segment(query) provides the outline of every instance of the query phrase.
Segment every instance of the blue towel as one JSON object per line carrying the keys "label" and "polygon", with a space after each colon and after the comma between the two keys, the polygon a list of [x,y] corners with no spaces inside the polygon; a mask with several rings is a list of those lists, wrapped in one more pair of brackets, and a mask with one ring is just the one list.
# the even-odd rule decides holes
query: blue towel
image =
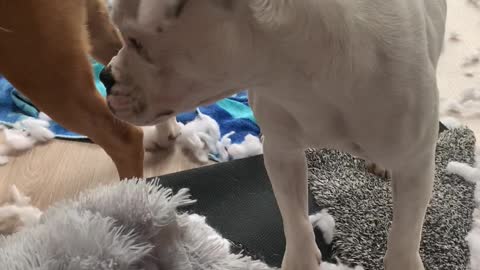
{"label": "blue towel", "polygon": [[[251,109],[248,104],[248,96],[247,91],[242,91],[234,96],[221,100],[211,105],[198,108],[202,113],[211,117],[219,124],[222,136],[232,131],[236,132],[231,138],[233,143],[241,143],[248,134],[256,136],[260,136],[260,130],[256,122]],[[0,74],[0,123],[9,126],[27,117],[38,117],[39,112],[29,100],[19,92],[4,78]],[[88,138],[84,136],[68,131],[56,123],[52,122],[50,129],[59,138],[77,140],[83,140]],[[92,67],[95,77],[95,84],[99,92],[105,97],[105,88],[99,79],[99,74],[103,67],[101,64],[92,61]],[[185,124],[191,121],[197,116],[197,111],[179,114],[177,120]]]}

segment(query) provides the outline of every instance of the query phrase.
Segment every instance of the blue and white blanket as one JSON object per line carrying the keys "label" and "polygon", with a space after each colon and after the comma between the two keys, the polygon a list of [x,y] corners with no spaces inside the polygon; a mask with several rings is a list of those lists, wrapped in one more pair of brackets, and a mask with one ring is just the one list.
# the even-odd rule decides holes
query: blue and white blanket
{"label": "blue and white blanket", "polygon": [[[256,122],[251,109],[248,104],[248,95],[245,90],[233,96],[219,101],[217,103],[199,108],[202,113],[211,117],[219,124],[221,136],[234,132],[230,138],[233,144],[239,144],[243,142],[246,135],[260,136],[260,130]],[[37,108],[25,97],[12,86],[5,78],[0,75],[0,123],[9,126],[28,117],[38,118],[39,112]],[[66,130],[57,123],[51,122],[50,129],[55,135],[58,138],[76,140],[84,140],[88,137]],[[93,61],[92,66],[95,76],[95,83],[98,90],[105,97],[105,89],[99,78],[99,74],[103,66]],[[198,114],[195,110],[194,112],[183,113],[177,116],[178,121],[185,124],[194,120]]]}

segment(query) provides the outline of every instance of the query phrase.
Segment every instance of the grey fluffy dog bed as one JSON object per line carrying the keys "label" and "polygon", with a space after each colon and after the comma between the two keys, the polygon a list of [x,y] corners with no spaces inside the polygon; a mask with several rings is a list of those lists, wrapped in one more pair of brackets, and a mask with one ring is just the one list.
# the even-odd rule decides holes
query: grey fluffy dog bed
{"label": "grey fluffy dog bed", "polygon": [[158,187],[153,183],[126,181],[118,184],[99,188],[81,195],[77,201],[60,204],[46,211],[39,225],[29,228],[0,241],[0,265],[2,270],[88,270],[201,270],[205,269],[258,270],[270,269],[264,264],[229,252],[230,244],[205,223],[205,218],[195,215],[177,214],[176,208],[193,203],[185,189],[173,195],[170,189]]}
{"label": "grey fluffy dog bed", "polygon": [[[344,263],[360,264],[371,270],[383,269],[383,258],[386,248],[387,233],[391,223],[392,211],[391,188],[389,180],[382,179],[366,172],[364,161],[336,151],[325,150],[317,151],[311,150],[307,152],[310,170],[310,184],[320,207],[329,209],[336,221],[336,235],[333,243],[334,255],[341,259]],[[437,144],[436,163],[436,173],[434,193],[427,215],[422,238],[421,253],[427,270],[466,270],[469,263],[469,249],[465,238],[470,230],[472,221],[472,214],[475,207],[474,196],[475,186],[456,176],[447,174],[445,169],[449,161],[457,161],[474,164],[475,138],[471,130],[462,128],[445,131],[441,133]]]}

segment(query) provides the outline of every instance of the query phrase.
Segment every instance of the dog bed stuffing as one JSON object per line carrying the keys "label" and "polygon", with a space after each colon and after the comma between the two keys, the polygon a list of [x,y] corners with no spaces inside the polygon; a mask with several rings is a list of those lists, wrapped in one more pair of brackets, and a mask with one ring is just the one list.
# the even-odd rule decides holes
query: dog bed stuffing
{"label": "dog bed stuffing", "polygon": [[14,124],[12,128],[8,128],[0,124],[0,133],[3,133],[4,141],[0,145],[0,166],[8,163],[10,157],[29,150],[33,148],[37,144],[41,144],[46,143],[53,139],[55,135],[49,128],[50,124],[48,121],[28,117]]}
{"label": "dog bed stuffing", "polygon": [[[363,265],[367,269],[383,269],[383,257],[386,250],[387,233],[391,224],[392,210],[391,188],[390,181],[375,176],[367,172],[364,161],[340,152],[329,150],[310,150],[306,152],[308,157],[310,185],[320,207],[328,209],[329,213],[335,218],[336,226],[336,232],[333,243],[334,256],[346,263]],[[421,246],[421,254],[427,270],[440,269],[457,270],[467,270],[470,260],[469,243],[465,239],[472,227],[472,215],[475,208],[474,195],[474,185],[457,176],[446,173],[447,164],[451,161],[474,164],[475,138],[471,130],[464,128],[443,131],[439,137],[436,156],[436,172],[434,192],[426,218]],[[480,244],[476,242],[472,244],[472,253]],[[471,270],[480,270],[478,266]],[[478,236],[470,236],[478,240]]]}

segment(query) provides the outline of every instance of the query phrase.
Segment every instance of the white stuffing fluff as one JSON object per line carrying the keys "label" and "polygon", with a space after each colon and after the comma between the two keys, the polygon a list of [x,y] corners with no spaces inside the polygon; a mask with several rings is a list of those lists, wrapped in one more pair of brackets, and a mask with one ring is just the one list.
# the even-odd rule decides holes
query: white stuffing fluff
{"label": "white stuffing fluff", "polygon": [[450,162],[447,166],[446,170],[450,173],[459,175],[467,181],[476,184],[474,197],[477,207],[474,211],[473,216],[472,228],[466,238],[469,246],[470,252],[470,270],[480,270],[480,161],[480,157],[479,153],[480,149],[477,145],[476,152],[476,160],[475,167],[473,167],[468,164],[457,162]]}
{"label": "white stuffing fluff", "polygon": [[459,128],[463,126],[461,122],[457,118],[449,116],[445,117],[441,117],[440,119],[440,122],[445,125],[448,129],[454,129]]}
{"label": "white stuffing fluff", "polygon": [[9,157],[8,156],[0,155],[0,166],[6,165],[9,161]]}
{"label": "white stuffing fluff", "polygon": [[38,223],[42,215],[42,211],[37,208],[30,205],[30,198],[21,193],[14,184],[10,188],[11,203],[0,207],[0,223],[6,223],[9,219],[16,218],[21,222],[20,228],[15,228],[15,231],[24,227],[32,226]]}
{"label": "white stuffing fluff", "polygon": [[209,152],[218,153],[217,147],[217,143],[220,139],[220,129],[218,123],[214,119],[209,116],[204,114],[199,110],[197,110],[198,116],[192,121],[184,125],[180,123],[180,135],[177,139],[178,143],[192,152],[192,153],[200,162],[204,163],[208,162],[208,158]]}
{"label": "white stuffing fluff", "polygon": [[46,114],[42,112],[40,112],[38,116],[38,119],[43,120],[49,122],[53,120]]}
{"label": "white stuffing fluff", "polygon": [[476,88],[470,88],[463,91],[463,92],[458,100],[450,100],[443,102],[442,107],[442,114],[447,113],[453,113],[458,114],[464,117],[476,117],[480,116],[480,89]]}
{"label": "white stuffing fluff", "polygon": [[446,170],[450,173],[458,175],[465,179],[467,181],[473,183],[479,183],[480,181],[480,170],[479,168],[475,168],[467,164],[458,162],[450,162],[447,166]]}
{"label": "white stuffing fluff", "polygon": [[243,143],[239,144],[233,144],[226,148],[230,156],[234,159],[239,159],[246,158],[252,156],[259,155],[263,153],[263,147],[261,142],[259,138],[254,136],[250,134],[249,134],[245,136]]}
{"label": "white stuffing fluff", "polygon": [[233,131],[224,135],[218,143],[217,141],[217,148],[219,161],[223,162],[228,161],[230,157],[228,152],[228,148],[232,143],[230,137],[236,133]]}
{"label": "white stuffing fluff", "polygon": [[[480,270],[480,205],[479,203],[479,208],[475,210],[474,215],[473,213],[474,219],[472,225],[472,229],[467,236],[466,239],[469,245],[471,257],[470,260],[470,269],[475,270]],[[480,203],[480,198],[478,198],[477,202]],[[478,184],[477,187],[479,186]]]}
{"label": "white stuffing fluff", "polygon": [[4,143],[0,145],[0,165],[5,165],[8,161],[10,156],[32,149],[37,143],[45,143],[51,140],[55,137],[54,133],[47,128],[51,125],[48,121],[31,118],[27,118],[14,124],[12,129],[9,129],[2,126],[0,129],[3,133],[5,138]]}
{"label": "white stuffing fluff", "polygon": [[47,128],[50,126],[50,125],[48,121],[37,119],[30,118],[23,120],[16,124],[17,125],[18,123],[20,129],[22,128],[26,130],[30,136],[38,142],[43,143],[47,142],[51,140],[55,137],[55,134]]}
{"label": "white stuffing fluff", "polygon": [[177,143],[184,148],[189,150],[197,160],[203,163],[208,162],[208,149],[205,144],[198,135],[195,128],[194,124],[195,120],[185,125],[181,123],[179,123],[180,130],[180,134],[177,139]]}
{"label": "white stuffing fluff", "polygon": [[322,262],[320,266],[320,269],[323,270],[363,270],[365,269],[361,266],[350,267],[342,264],[341,263],[337,265],[326,262]]}
{"label": "white stuffing fluff", "polygon": [[261,141],[256,137],[250,134],[245,136],[243,144],[232,144],[231,137],[236,132],[230,132],[221,137],[220,128],[217,122],[209,116],[204,114],[199,110],[197,110],[198,116],[192,121],[186,124],[179,123],[180,129],[180,134],[177,139],[177,143],[186,149],[190,151],[197,160],[203,163],[208,163],[209,153],[211,153],[218,156],[218,160],[222,162],[232,159],[238,159],[248,157],[264,153]]}
{"label": "white stuffing fluff", "polygon": [[475,66],[479,64],[480,64],[480,50],[476,50],[473,54],[465,59],[463,64],[461,65],[464,67],[470,67]]}
{"label": "white stuffing fluff", "polygon": [[335,232],[335,221],[333,217],[327,212],[329,211],[325,209],[321,211],[321,212],[314,215],[310,216],[310,223],[311,223],[313,227],[315,227],[319,228],[322,232],[324,239],[327,244],[331,244],[333,241],[334,236]]}
{"label": "white stuffing fluff", "polygon": [[28,136],[28,134],[24,131],[13,129],[6,129],[4,130],[5,140],[5,145],[10,148],[9,149],[7,154],[9,154],[16,151],[22,152],[30,149],[34,147],[35,142],[34,138]]}

